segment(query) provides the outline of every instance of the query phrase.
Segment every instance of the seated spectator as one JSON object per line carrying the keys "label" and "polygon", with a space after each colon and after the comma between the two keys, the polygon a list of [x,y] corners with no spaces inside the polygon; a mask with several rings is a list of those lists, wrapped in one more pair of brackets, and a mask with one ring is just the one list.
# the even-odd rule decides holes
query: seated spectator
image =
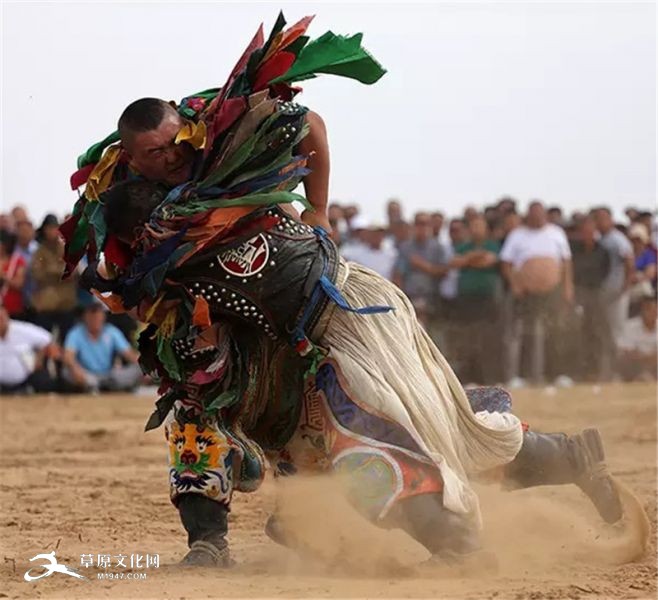
{"label": "seated spectator", "polygon": [[[67,335],[64,346],[64,363],[66,368],[64,374],[67,381],[80,391],[96,392],[101,391],[129,391],[137,386],[141,378],[141,372],[137,363],[138,355],[123,334],[115,327],[107,323],[104,306],[93,304],[84,308],[82,322],[73,327]],[[116,358],[123,358],[127,365],[119,364]]]}
{"label": "seated spectator", "polygon": [[23,287],[25,283],[26,269],[26,262],[22,255],[16,251],[16,238],[9,234],[4,233],[0,235],[0,299],[4,307],[11,316],[15,318],[23,313],[24,309],[23,296]]}
{"label": "seated spectator", "polygon": [[397,257],[397,251],[389,245],[384,244],[386,233],[386,228],[382,225],[374,223],[364,223],[358,234],[361,242],[347,244],[341,253],[346,260],[353,261],[371,269],[387,279],[392,279],[393,268]]}
{"label": "seated spectator", "polygon": [[[656,289],[656,283],[658,256],[656,249],[650,245],[649,232],[643,224],[638,222],[632,225],[629,230],[629,238],[632,244],[635,261],[635,271],[632,275],[631,300],[632,305],[644,296],[654,293]],[[631,308],[631,313],[638,313]]]}
{"label": "seated spectator", "polygon": [[9,314],[4,306],[0,306],[0,394],[11,394],[35,392],[48,392],[57,390],[57,383],[43,367],[44,360],[47,355],[54,356],[57,352],[57,348],[52,345],[52,337],[49,332],[33,324],[11,319]]}
{"label": "seated spectator", "polygon": [[32,259],[31,273],[34,289],[32,304],[35,312],[34,319],[35,323],[52,332],[57,329],[59,333],[59,339],[63,340],[74,321],[74,313],[77,303],[77,283],[74,276],[62,281],[62,274],[65,266],[63,259],[64,245],[59,236],[59,224],[57,218],[53,215],[47,215],[39,231],[40,244]]}
{"label": "seated spectator", "polygon": [[646,229],[649,234],[649,243],[655,248],[658,243],[657,235],[658,231],[656,228],[657,225],[652,212],[648,211],[639,212],[635,221],[643,225]]}
{"label": "seated spectator", "polygon": [[625,381],[636,381],[641,380],[646,381],[657,380],[657,354],[658,346],[656,334],[656,324],[658,313],[656,297],[652,295],[646,297],[642,300],[640,316],[627,320],[617,345],[619,353],[618,358],[619,364],[618,369],[620,374]]}

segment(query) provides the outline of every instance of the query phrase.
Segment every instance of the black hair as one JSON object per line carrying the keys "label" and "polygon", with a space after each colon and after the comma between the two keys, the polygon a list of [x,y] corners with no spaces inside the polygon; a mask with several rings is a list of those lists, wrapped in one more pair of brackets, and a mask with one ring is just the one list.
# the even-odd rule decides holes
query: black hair
{"label": "black hair", "polygon": [[118,121],[118,129],[121,139],[125,142],[126,138],[132,133],[151,131],[158,128],[167,113],[176,110],[172,105],[163,100],[155,98],[142,98],[131,103],[123,112]]}
{"label": "black hair", "polygon": [[604,205],[600,205],[593,208],[592,208],[590,212],[593,213],[597,211],[603,211],[609,215],[610,216],[612,216],[612,212],[610,208],[609,207]]}
{"label": "black hair", "polygon": [[0,233],[0,244],[4,249],[6,254],[10,255],[14,252],[16,245],[16,236],[13,234],[2,230]]}
{"label": "black hair", "polygon": [[135,235],[135,229],[143,225],[148,221],[153,210],[163,201],[167,194],[166,188],[159,184],[142,180],[135,180],[120,183],[112,187],[100,196],[100,200],[103,205],[104,215],[108,234],[112,234],[123,240],[132,240]]}

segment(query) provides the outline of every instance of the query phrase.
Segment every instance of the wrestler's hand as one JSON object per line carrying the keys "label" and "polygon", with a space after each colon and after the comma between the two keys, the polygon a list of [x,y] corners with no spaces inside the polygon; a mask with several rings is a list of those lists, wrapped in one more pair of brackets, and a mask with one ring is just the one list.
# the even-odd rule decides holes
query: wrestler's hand
{"label": "wrestler's hand", "polygon": [[313,227],[318,226],[323,228],[328,233],[332,233],[332,227],[326,214],[321,213],[318,211],[313,211],[306,209],[308,210],[304,210],[301,216],[301,220],[306,224]]}

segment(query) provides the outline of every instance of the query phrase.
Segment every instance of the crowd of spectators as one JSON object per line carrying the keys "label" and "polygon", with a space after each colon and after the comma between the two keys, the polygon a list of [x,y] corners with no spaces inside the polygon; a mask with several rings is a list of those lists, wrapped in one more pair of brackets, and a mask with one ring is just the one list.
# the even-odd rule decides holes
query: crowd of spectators
{"label": "crowd of spectators", "polygon": [[[488,384],[503,383],[515,388],[527,383],[569,385],[575,381],[656,380],[656,286],[657,272],[656,227],[653,212],[628,208],[625,223],[616,223],[606,206],[572,214],[567,220],[559,206],[546,208],[540,201],[533,201],[523,213],[514,199],[506,197],[480,210],[470,206],[461,215],[448,219],[439,211],[418,211],[407,221],[402,203],[394,199],[388,202],[386,223],[370,220],[354,205],[333,204],[328,208],[333,238],[345,258],[358,262],[395,282],[409,296],[418,317],[464,383]],[[63,247],[56,215],[47,215],[36,230],[25,209],[19,206],[0,216],[0,392],[89,392],[131,390],[143,383],[134,349],[138,325],[126,315],[109,315],[91,295],[77,287],[77,276],[62,281]]]}
{"label": "crowd of spectators", "polygon": [[0,393],[41,392],[72,392],[126,391],[134,389],[143,382],[134,348],[137,324],[125,315],[108,315],[101,304],[77,285],[77,275],[63,281],[63,242],[59,234],[59,219],[54,215],[48,214],[36,230],[25,209],[17,205],[9,214],[0,214]]}
{"label": "crowd of spectators", "polygon": [[541,201],[532,201],[524,212],[513,198],[505,197],[480,210],[470,206],[460,215],[447,220],[442,212],[419,211],[406,220],[402,203],[394,199],[388,202],[386,223],[369,222],[355,206],[332,205],[328,210],[334,238],[344,255],[392,279],[409,297],[420,320],[464,383],[503,384],[516,388],[528,383],[567,386],[576,381],[656,380],[656,226],[653,212],[628,208],[623,223],[616,223],[610,210],[603,206],[565,216],[560,207],[546,207]]}

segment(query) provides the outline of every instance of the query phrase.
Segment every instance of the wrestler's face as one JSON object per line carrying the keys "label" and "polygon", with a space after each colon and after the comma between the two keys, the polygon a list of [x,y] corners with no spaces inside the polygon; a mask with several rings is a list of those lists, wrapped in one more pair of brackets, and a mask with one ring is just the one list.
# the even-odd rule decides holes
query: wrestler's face
{"label": "wrestler's face", "polygon": [[145,178],[150,181],[161,183],[174,187],[191,179],[194,156],[194,149],[186,143],[176,144],[175,139],[183,124],[181,117],[176,112],[172,111],[166,113],[159,126],[155,129],[149,131],[132,133],[129,139],[123,140],[124,146],[129,155],[131,166]]}

